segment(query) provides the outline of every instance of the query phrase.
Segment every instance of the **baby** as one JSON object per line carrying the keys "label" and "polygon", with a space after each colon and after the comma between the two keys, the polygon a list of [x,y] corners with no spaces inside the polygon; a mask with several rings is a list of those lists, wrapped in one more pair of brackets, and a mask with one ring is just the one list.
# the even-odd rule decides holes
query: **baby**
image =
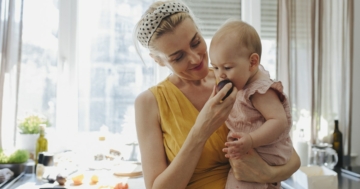
{"label": "baby", "polygon": [[[281,82],[276,82],[270,79],[269,73],[260,65],[261,51],[261,41],[255,29],[247,23],[237,20],[232,20],[227,21],[216,33],[211,41],[210,50],[210,57],[214,72],[218,81],[227,80],[232,81],[233,85],[239,90],[236,101],[226,123],[229,128],[228,141],[225,145],[228,147],[224,152],[228,152],[226,157],[233,158],[239,158],[243,154],[247,153],[253,147],[265,161],[271,165],[280,165],[284,164],[289,160],[293,149],[291,140],[289,133],[291,126],[291,116],[288,99],[283,92],[283,88]],[[280,188],[280,183],[265,184],[245,182],[236,180],[231,169],[227,181],[226,188],[232,189],[239,188],[244,189],[276,188]]]}

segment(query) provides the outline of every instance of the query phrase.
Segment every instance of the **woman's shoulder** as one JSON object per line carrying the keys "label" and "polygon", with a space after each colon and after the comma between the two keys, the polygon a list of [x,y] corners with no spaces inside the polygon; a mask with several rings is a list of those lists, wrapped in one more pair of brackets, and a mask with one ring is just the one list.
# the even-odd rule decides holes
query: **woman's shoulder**
{"label": "woman's shoulder", "polygon": [[135,101],[135,105],[136,107],[149,106],[153,106],[155,105],[156,107],[156,99],[153,93],[153,92],[149,91],[151,90],[150,89],[146,90],[141,93],[136,97]]}
{"label": "woman's shoulder", "polygon": [[142,106],[146,106],[152,108],[157,109],[157,98],[161,92],[163,90],[169,88],[171,84],[169,80],[169,77],[168,77],[164,79],[164,80],[157,84],[144,91],[137,96],[135,100],[135,106],[139,105],[140,107]]}

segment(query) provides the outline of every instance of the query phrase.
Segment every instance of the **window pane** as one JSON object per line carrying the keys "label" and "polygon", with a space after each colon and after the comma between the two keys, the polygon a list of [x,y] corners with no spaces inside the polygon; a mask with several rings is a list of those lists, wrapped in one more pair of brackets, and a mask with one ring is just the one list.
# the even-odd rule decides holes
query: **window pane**
{"label": "window pane", "polygon": [[260,35],[262,43],[262,50],[261,63],[269,73],[271,78],[274,79],[276,78],[276,61],[277,53],[276,55],[277,49],[276,43],[277,37],[276,39],[277,33],[277,0],[268,0],[264,1],[261,1],[261,33]]}
{"label": "window pane", "polygon": [[212,1],[206,0],[183,0],[189,7],[194,14],[197,20],[203,36],[206,39],[211,39],[214,34],[217,30],[227,19],[232,18],[236,18],[241,19],[241,0],[210,0]]}
{"label": "window pane", "polygon": [[78,14],[79,18],[78,29],[78,35],[79,49],[78,53],[79,67],[79,131],[83,132],[94,131],[98,131],[102,125],[106,125],[111,133],[120,133],[128,128],[134,129],[135,124],[133,103],[137,95],[151,86],[155,84],[156,65],[149,57],[146,51],[143,52],[144,64],[141,60],[136,52],[132,36],[135,25],[152,1],[152,0],[135,1],[119,0],[110,0],[96,1],[80,0]]}
{"label": "window pane", "polygon": [[55,121],[57,74],[57,65],[58,43],[57,35],[58,29],[58,20],[59,12],[57,6],[57,1],[41,0],[34,0],[30,1],[24,1],[23,10],[23,23],[22,40],[21,63],[21,68],[19,88],[18,117],[22,117],[32,112],[44,114],[49,120],[51,125],[54,125]]}

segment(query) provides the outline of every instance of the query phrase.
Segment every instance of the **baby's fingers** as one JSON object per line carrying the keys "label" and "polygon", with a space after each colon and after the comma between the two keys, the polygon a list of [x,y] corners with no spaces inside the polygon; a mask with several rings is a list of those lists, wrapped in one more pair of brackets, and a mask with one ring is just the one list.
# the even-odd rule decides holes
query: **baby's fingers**
{"label": "baby's fingers", "polygon": [[234,146],[240,145],[238,144],[240,143],[236,140],[234,141],[230,141],[225,143],[225,146],[229,147]]}
{"label": "baby's fingers", "polygon": [[234,151],[233,151],[228,148],[223,148],[223,152],[227,153],[225,155],[226,158],[239,158],[241,155],[241,153]]}
{"label": "baby's fingers", "polygon": [[241,152],[242,151],[238,148],[233,146],[226,148],[226,152],[229,154],[233,154]]}
{"label": "baby's fingers", "polygon": [[241,138],[244,136],[244,133],[240,132],[231,132],[228,137],[229,139],[229,137],[234,138],[240,139]]}

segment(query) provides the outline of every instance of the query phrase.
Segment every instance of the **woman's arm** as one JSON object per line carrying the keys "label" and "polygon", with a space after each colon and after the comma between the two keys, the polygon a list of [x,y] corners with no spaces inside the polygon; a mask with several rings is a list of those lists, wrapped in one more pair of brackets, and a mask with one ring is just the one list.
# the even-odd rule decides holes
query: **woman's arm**
{"label": "woman's arm", "polygon": [[237,159],[230,158],[230,163],[233,169],[234,174],[236,179],[239,180],[251,182],[266,183],[270,183],[279,182],[285,180],[291,176],[295,171],[299,169],[300,165],[300,159],[298,155],[294,149],[292,155],[289,160],[285,165],[275,166],[271,166],[266,163],[258,154],[253,148],[246,154],[241,156],[241,158]]}
{"label": "woman's arm", "polygon": [[228,116],[231,110],[236,97],[236,88],[221,104],[219,102],[230,88],[231,85],[226,85],[216,96],[214,89],[210,98],[200,112],[193,127],[187,137],[179,152],[171,163],[172,164],[168,164],[164,148],[163,139],[160,123],[159,111],[155,97],[150,91],[146,91],[137,97],[135,104],[135,111],[136,127],[141,154],[142,164],[146,188],[170,188],[174,189],[179,188],[184,189],[190,180],[200,157],[204,146],[207,140],[211,135],[215,131],[222,125]]}

